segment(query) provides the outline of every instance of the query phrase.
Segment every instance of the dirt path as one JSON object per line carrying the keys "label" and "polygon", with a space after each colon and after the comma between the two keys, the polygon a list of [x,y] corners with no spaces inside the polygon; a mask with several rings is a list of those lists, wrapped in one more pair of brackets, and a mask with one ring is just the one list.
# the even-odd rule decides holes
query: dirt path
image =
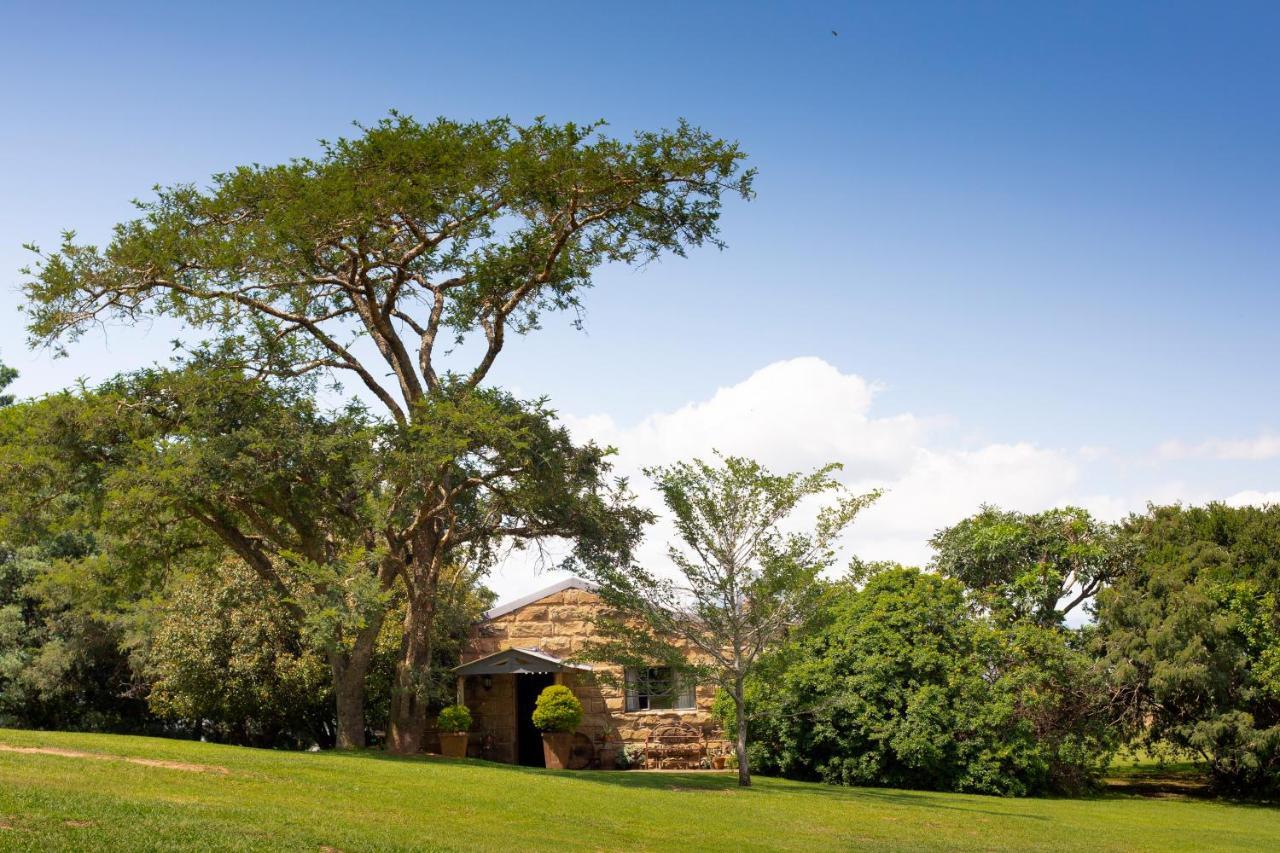
{"label": "dirt path", "polygon": [[128,762],[145,766],[192,772],[206,772],[226,775],[230,772],[224,767],[191,763],[87,752],[49,747],[21,747],[0,743],[0,752],[9,752],[23,754],[39,754],[84,759]]}

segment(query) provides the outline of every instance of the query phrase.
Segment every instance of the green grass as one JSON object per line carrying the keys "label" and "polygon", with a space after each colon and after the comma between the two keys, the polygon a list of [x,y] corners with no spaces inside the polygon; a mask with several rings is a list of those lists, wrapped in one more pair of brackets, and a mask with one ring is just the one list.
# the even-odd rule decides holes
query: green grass
{"label": "green grass", "polygon": [[[0,750],[0,849],[137,850],[193,849],[388,850],[423,849],[541,850],[612,849],[960,849],[1129,850],[1280,849],[1280,809],[1189,799],[1113,796],[1091,799],[1008,799],[876,789],[852,789],[761,779],[751,790],[738,790],[731,775],[716,773],[554,772],[430,758],[394,759],[377,754],[287,753],[146,738],[0,730],[0,745],[76,750],[116,756],[112,761]],[[221,767],[226,773],[146,766],[119,760],[127,756]]]}

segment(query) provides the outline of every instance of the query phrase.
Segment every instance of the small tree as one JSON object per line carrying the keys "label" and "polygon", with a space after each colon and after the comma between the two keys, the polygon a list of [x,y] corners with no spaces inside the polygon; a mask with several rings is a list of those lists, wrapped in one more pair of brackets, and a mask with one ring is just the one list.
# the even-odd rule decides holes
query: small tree
{"label": "small tree", "polygon": [[165,594],[158,621],[147,633],[144,670],[150,688],[147,699],[152,712],[175,723],[192,725],[194,731],[212,740],[266,747],[305,747],[311,743],[332,744],[333,701],[324,657],[301,642],[298,627],[275,598],[262,595],[252,570],[237,559],[228,559],[211,570],[196,570],[177,580]]}
{"label": "small tree", "polygon": [[[631,666],[650,666],[657,661],[688,677],[711,679],[732,697],[736,719],[736,749],[740,786],[750,786],[744,683],[759,657],[804,615],[818,590],[817,577],[835,562],[835,541],[860,511],[878,497],[878,492],[849,497],[832,475],[840,466],[832,463],[811,473],[773,474],[758,463],[745,458],[718,456],[718,465],[699,460],[646,470],[674,519],[679,541],[669,545],[668,555],[679,576],[675,580],[631,564],[599,571],[600,594],[610,609],[600,625],[611,640],[593,645],[590,657]],[[819,510],[815,524],[805,532],[787,523],[805,499],[838,492],[837,501]]]}

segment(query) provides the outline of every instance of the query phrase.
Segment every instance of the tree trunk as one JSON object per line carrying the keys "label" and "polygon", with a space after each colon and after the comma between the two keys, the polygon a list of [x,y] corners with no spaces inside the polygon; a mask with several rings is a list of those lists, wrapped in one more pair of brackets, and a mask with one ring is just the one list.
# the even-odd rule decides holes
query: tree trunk
{"label": "tree trunk", "polygon": [[423,590],[422,594],[411,596],[407,604],[401,653],[392,690],[388,744],[389,750],[395,754],[408,755],[417,753],[422,749],[425,733],[428,698],[427,693],[432,655],[432,624],[434,616],[435,598],[434,590]]}
{"label": "tree trunk", "polygon": [[330,662],[336,705],[337,730],[336,735],[336,748],[341,749],[359,749],[366,746],[365,731],[365,683],[384,616],[382,612],[370,616],[367,623],[357,634],[352,648],[346,652],[331,652]]}
{"label": "tree trunk", "polygon": [[750,787],[751,781],[747,755],[747,724],[745,710],[744,683],[742,678],[738,677],[735,682],[733,698],[735,702],[737,735],[736,739],[735,750],[738,763],[738,782],[741,787]]}
{"label": "tree trunk", "polygon": [[364,680],[365,672],[357,672],[355,668],[348,665],[344,655],[332,654],[330,660],[336,704],[337,731],[336,736],[336,749],[360,749],[366,745],[365,736]]}

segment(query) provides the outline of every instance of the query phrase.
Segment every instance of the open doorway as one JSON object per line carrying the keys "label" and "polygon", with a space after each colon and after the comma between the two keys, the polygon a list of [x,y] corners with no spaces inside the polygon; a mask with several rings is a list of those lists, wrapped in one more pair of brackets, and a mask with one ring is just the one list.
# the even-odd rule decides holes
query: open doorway
{"label": "open doorway", "polygon": [[516,701],[517,759],[518,764],[526,766],[545,767],[545,762],[540,731],[533,725],[532,716],[537,698],[545,687],[555,683],[555,673],[516,674]]}

